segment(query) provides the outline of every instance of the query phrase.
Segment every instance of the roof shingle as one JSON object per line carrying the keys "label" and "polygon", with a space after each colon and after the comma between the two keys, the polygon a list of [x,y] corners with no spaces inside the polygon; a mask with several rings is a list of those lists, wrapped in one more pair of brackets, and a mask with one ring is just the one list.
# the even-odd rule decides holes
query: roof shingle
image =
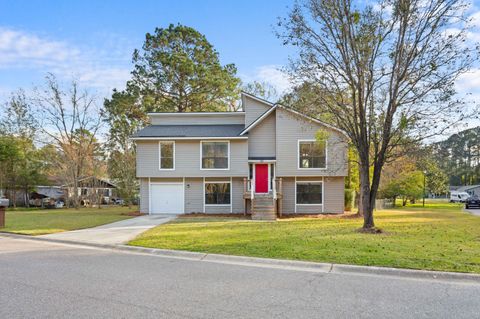
{"label": "roof shingle", "polygon": [[232,124],[230,125],[151,125],[142,129],[133,135],[133,138],[148,137],[235,137],[239,135],[246,126],[239,124]]}

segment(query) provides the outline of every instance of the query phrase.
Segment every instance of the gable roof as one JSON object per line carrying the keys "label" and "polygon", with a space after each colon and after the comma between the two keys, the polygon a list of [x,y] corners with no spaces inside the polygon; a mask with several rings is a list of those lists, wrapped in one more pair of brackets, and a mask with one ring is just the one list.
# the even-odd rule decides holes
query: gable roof
{"label": "gable roof", "polygon": [[266,118],[270,114],[277,108],[277,106],[273,106],[265,112],[248,126],[242,130],[240,134],[239,135],[241,136],[245,134],[256,126]]}
{"label": "gable roof", "polygon": [[210,137],[228,138],[235,137],[239,137],[244,127],[242,124],[225,124],[223,125],[152,125],[148,126],[134,134],[132,139],[159,138],[187,138]]}
{"label": "gable roof", "polygon": [[[117,186],[110,181],[106,179],[96,178],[98,177],[92,176],[87,176],[85,177],[80,177],[78,180],[79,187],[90,187],[94,185],[95,185],[95,187],[103,186],[105,188],[117,188]],[[67,184],[60,186],[63,188],[71,186],[74,183],[67,183]],[[91,183],[88,182],[91,181]]]}
{"label": "gable roof", "polygon": [[276,104],[274,103],[269,101],[262,98],[256,96],[247,92],[242,90],[241,93],[242,96],[246,96],[264,104],[265,104],[270,107],[272,107]]}
{"label": "gable roof", "polygon": [[295,114],[301,117],[305,118],[318,124],[322,125],[338,132],[348,138],[348,135],[344,131],[333,126],[329,124],[312,117],[288,107],[281,105],[277,103],[271,108],[265,112],[258,118],[247,127],[240,133],[241,136],[247,133],[265,119],[270,114],[275,110],[279,108],[284,110]]}
{"label": "gable roof", "polygon": [[246,115],[244,111],[228,111],[226,112],[150,112],[146,114],[149,116],[173,116],[171,115],[180,116],[189,116],[193,115],[200,116],[224,115],[229,115],[238,116],[238,115],[242,116]]}

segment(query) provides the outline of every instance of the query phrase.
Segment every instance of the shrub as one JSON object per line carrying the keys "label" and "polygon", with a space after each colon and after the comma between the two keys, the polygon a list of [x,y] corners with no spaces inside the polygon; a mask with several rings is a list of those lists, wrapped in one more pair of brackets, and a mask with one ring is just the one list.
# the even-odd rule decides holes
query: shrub
{"label": "shrub", "polygon": [[345,205],[345,210],[348,211],[352,211],[354,207],[355,199],[355,191],[351,189],[345,189],[344,195]]}

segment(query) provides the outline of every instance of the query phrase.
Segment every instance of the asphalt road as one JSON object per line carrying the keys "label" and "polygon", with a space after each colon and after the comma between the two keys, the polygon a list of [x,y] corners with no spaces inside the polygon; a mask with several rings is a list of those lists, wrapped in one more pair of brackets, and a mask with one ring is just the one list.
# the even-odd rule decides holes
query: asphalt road
{"label": "asphalt road", "polygon": [[322,273],[232,265],[160,257],[124,252],[15,239],[0,238],[0,318],[480,318],[480,284],[402,278],[383,276]]}
{"label": "asphalt road", "polygon": [[474,215],[480,216],[480,209],[466,209],[464,210]]}

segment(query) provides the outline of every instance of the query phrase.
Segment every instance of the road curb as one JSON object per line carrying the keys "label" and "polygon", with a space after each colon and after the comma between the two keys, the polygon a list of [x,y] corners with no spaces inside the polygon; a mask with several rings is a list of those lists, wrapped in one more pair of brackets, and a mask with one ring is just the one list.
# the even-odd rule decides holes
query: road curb
{"label": "road curb", "polygon": [[480,283],[480,275],[471,273],[462,273],[448,272],[424,270],[408,269],[384,267],[372,266],[363,266],[340,264],[333,264],[331,273],[346,274],[386,275],[390,276],[417,279],[445,280],[466,281]]}
{"label": "road curb", "polygon": [[203,253],[186,251],[161,249],[123,245],[118,245],[91,243],[38,237],[9,233],[0,232],[0,237],[47,242],[97,248],[150,255],[169,258],[181,259],[216,263],[280,269],[335,274],[342,274],[384,276],[388,276],[413,279],[425,279],[442,281],[458,281],[480,283],[480,275],[478,274],[435,271],[369,266],[323,263],[289,260],[250,257]]}

